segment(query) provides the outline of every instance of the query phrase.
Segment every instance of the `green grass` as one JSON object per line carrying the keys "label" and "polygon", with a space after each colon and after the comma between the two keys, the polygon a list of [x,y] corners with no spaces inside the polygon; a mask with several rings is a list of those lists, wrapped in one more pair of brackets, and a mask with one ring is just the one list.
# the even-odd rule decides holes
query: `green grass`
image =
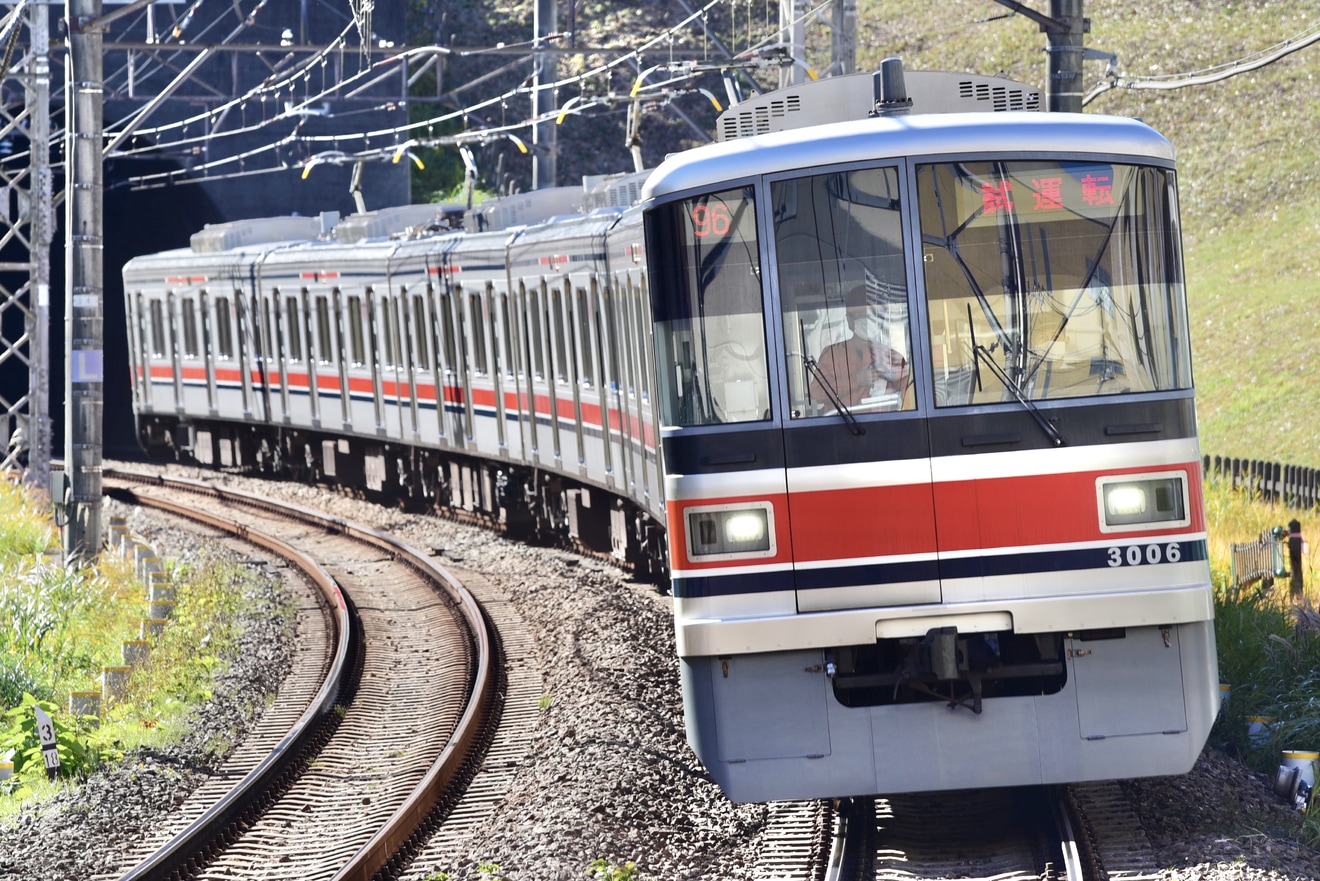
{"label": "green grass", "polygon": [[42,507],[41,499],[26,486],[16,482],[11,475],[0,473],[0,566],[11,566],[26,558],[33,558],[54,546],[55,532],[39,513]]}
{"label": "green grass", "polygon": [[[14,761],[16,781],[6,788],[12,797],[0,797],[0,819],[16,810],[24,800],[49,796],[62,784],[46,782],[35,731],[34,705],[49,713],[58,731],[63,777],[74,778],[138,745],[160,745],[176,739],[191,707],[210,697],[214,677],[235,649],[240,634],[238,619],[254,574],[240,566],[204,561],[172,572],[176,593],[173,619],[153,645],[147,662],[133,671],[124,698],[104,709],[99,724],[69,716],[68,699],[72,691],[99,691],[102,667],[122,665],[122,642],[138,638],[148,607],[145,588],[129,562],[107,552],[91,568],[68,570],[46,554],[56,536],[41,498],[0,474],[0,756]],[[215,743],[212,748],[219,753],[227,744]]]}

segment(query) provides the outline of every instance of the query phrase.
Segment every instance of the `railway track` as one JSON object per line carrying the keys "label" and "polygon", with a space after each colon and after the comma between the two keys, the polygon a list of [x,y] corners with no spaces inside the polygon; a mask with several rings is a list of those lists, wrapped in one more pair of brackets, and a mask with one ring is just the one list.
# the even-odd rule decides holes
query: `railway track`
{"label": "railway track", "polygon": [[1071,786],[982,790],[823,802],[795,802],[776,805],[754,877],[768,881],[964,881],[1153,881],[1158,878],[1152,849],[1116,781]]}
{"label": "railway track", "polygon": [[305,671],[288,683],[262,725],[211,784],[199,790],[181,815],[184,828],[165,830],[122,875],[123,879],[250,877],[304,879],[360,879],[397,874],[458,801],[490,746],[506,685],[498,665],[498,637],[481,608],[459,580],[420,553],[383,534],[307,510],[200,483],[111,470],[105,475],[107,491],[134,503],[152,506],[237,536],[291,562],[319,589],[323,637],[312,636],[304,647]]}

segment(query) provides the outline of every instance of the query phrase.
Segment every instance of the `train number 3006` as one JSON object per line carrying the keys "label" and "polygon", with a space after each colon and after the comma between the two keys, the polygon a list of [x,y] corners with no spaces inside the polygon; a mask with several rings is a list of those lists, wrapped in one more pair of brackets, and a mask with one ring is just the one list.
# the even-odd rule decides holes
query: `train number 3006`
{"label": "train number 3006", "polygon": [[1110,567],[1119,567],[1124,565],[1135,566],[1145,564],[1157,564],[1162,562],[1175,563],[1180,562],[1182,550],[1178,541],[1166,544],[1132,545],[1125,548],[1111,547],[1107,549],[1107,562]]}

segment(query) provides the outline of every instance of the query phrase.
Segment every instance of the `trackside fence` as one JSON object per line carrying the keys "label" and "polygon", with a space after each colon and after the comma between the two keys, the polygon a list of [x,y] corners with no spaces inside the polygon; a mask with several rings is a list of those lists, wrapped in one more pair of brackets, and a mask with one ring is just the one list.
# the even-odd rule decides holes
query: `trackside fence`
{"label": "trackside fence", "polygon": [[[1320,469],[1249,459],[1205,456],[1202,461],[1205,480],[1229,480],[1232,488],[1248,493],[1249,497],[1272,505],[1277,504],[1296,510],[1320,509]],[[1301,598],[1303,589],[1302,566],[1303,543],[1300,523],[1295,519],[1290,521],[1287,528],[1277,526],[1265,531],[1254,541],[1231,544],[1232,585],[1235,591],[1259,581],[1266,591],[1273,586],[1275,578],[1289,578],[1292,597]]]}
{"label": "trackside fence", "polygon": [[1320,508],[1320,469],[1257,460],[1211,456],[1203,456],[1203,469],[1206,480],[1230,480],[1233,488],[1248,492],[1252,497],[1271,504],[1279,504],[1300,510]]}

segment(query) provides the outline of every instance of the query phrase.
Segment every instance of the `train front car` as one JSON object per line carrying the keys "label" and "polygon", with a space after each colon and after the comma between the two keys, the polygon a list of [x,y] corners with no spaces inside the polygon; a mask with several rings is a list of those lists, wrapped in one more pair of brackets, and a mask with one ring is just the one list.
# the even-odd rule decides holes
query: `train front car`
{"label": "train front car", "polygon": [[1218,707],[1217,673],[1172,148],[1142,122],[1105,117],[1008,112],[875,118],[768,134],[709,146],[666,161],[647,184],[646,223],[676,630],[689,740],[713,777],[735,802],[1053,783],[1187,772],[1198,757]]}

